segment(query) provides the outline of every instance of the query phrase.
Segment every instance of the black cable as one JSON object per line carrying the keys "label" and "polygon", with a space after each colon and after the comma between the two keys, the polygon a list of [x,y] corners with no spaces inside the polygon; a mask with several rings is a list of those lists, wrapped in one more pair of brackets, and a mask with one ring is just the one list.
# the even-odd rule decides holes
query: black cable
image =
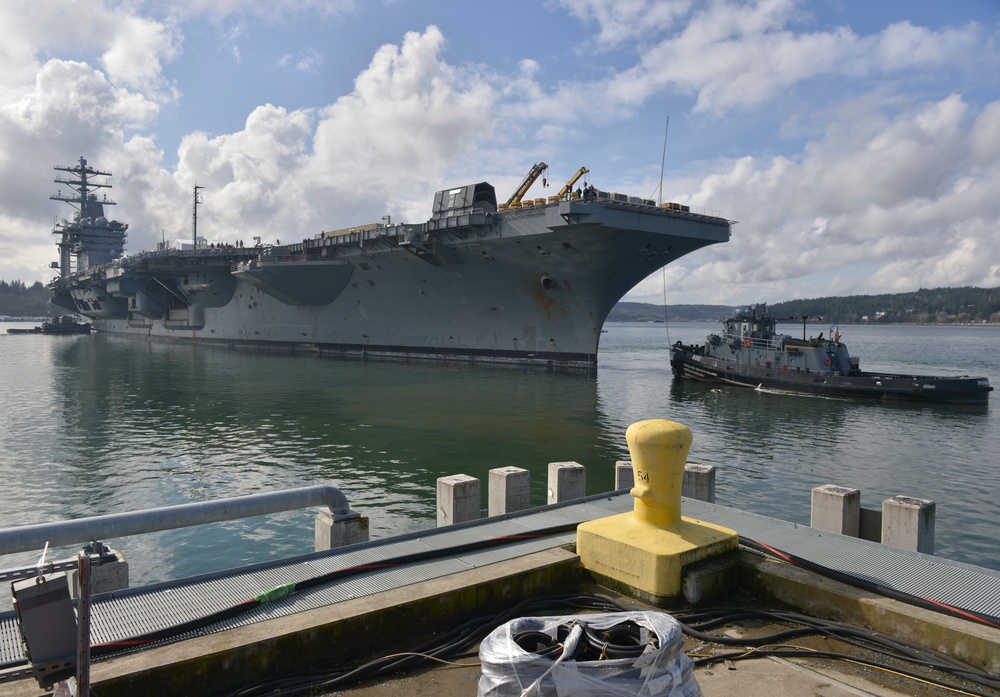
{"label": "black cable", "polygon": [[726,660],[733,661],[762,657],[801,658],[822,658],[847,661],[890,672],[950,690],[959,691],[979,697],[998,697],[996,692],[989,693],[970,688],[957,686],[938,679],[902,668],[893,667],[884,663],[861,657],[835,652],[804,649],[778,648],[774,649],[756,648],[748,651],[735,652],[708,657],[692,659],[695,666],[699,667]]}
{"label": "black cable", "polygon": [[269,602],[280,599],[292,594],[361,573],[389,569],[446,556],[458,555],[520,541],[537,539],[576,530],[577,524],[573,523],[549,527],[532,532],[485,539],[453,546],[426,550],[396,557],[388,560],[341,568],[294,583],[286,584],[228,607],[185,622],[120,640],[92,645],[91,656],[97,658],[129,649],[145,646],[175,638],[187,633],[199,630],[243,614]]}
{"label": "black cable", "polygon": [[426,663],[435,658],[452,660],[464,654],[463,650],[478,643],[495,628],[517,617],[541,614],[568,607],[601,612],[619,612],[631,609],[608,596],[573,594],[527,599],[493,616],[475,618],[444,634],[407,651],[408,654],[424,654],[403,656],[392,655],[376,659],[352,668],[305,672],[262,681],[242,687],[227,697],[254,697],[279,694],[285,696],[307,694],[317,690],[339,687],[378,675],[385,675]]}
{"label": "black cable", "polygon": [[[686,636],[722,645],[753,647],[741,651],[694,659],[694,665],[701,666],[726,660],[739,660],[769,656],[842,660],[893,672],[901,676],[982,697],[994,697],[998,694],[952,685],[947,681],[921,674],[907,668],[897,668],[882,661],[831,651],[817,651],[783,647],[767,648],[792,636],[815,635],[853,641],[854,645],[924,669],[942,672],[988,688],[1000,686],[996,677],[970,667],[930,649],[879,635],[840,622],[821,620],[796,613],[738,608],[718,608],[710,610],[681,611],[674,614]],[[555,596],[536,600],[524,601],[493,617],[478,617],[433,640],[414,648],[412,652],[449,660],[477,655],[462,651],[478,642],[493,629],[515,617],[543,613],[571,605],[583,609],[603,611],[621,611],[632,609],[604,596]],[[231,693],[230,697],[259,697],[276,694],[291,696],[316,690],[338,688],[363,679],[385,675],[426,663],[430,658],[423,656],[387,656],[352,668],[309,672],[263,681]],[[714,635],[695,628],[698,624],[716,626],[742,620],[765,620],[769,622],[799,623],[805,626],[751,639]],[[593,646],[607,641],[596,635],[588,642],[584,631],[584,641]],[[553,659],[560,655],[554,649],[548,656]],[[547,642],[538,637],[540,645]],[[937,660],[927,660],[928,655]]]}
{"label": "black cable", "polygon": [[1000,630],[1000,617],[977,612],[902,591],[830,568],[740,535],[739,540],[740,544],[749,548],[832,579],[872,592],[913,605],[959,618],[976,622]]}
{"label": "black cable", "polygon": [[757,638],[736,638],[706,633],[704,629],[724,624],[729,624],[744,619],[753,619],[798,624],[811,628],[811,634],[836,638],[850,645],[908,661],[928,668],[958,675],[968,675],[971,679],[1000,688],[1000,679],[970,666],[952,657],[925,646],[862,629],[855,626],[830,620],[823,620],[787,611],[747,610],[743,608],[716,608],[709,611],[678,612],[675,616],[682,624],[685,634],[691,637],[724,645],[759,646],[778,643],[789,638],[788,631]]}
{"label": "black cable", "polygon": [[[935,650],[909,642],[884,636],[842,623],[817,619],[795,613],[762,611],[747,611],[742,608],[735,610],[735,617],[742,619],[762,619],[774,622],[791,622],[805,624],[813,628],[812,634],[835,638],[862,649],[872,651],[888,657],[930,670],[934,670],[977,683],[982,686],[1000,689],[1000,678],[972,667]],[[708,642],[731,646],[761,647],[780,643],[788,638],[788,631],[755,638],[735,638],[702,632],[684,623],[684,612],[676,614],[687,636]],[[714,662],[731,657],[730,653],[696,661],[696,665]],[[711,621],[713,625],[725,617],[724,612],[731,609],[723,608],[716,613]],[[839,653],[836,657],[853,660],[862,660]],[[872,665],[884,665],[870,659],[864,659]],[[741,652],[732,655],[742,656],[747,653],[752,657],[753,652]],[[760,655],[766,655],[758,649],[753,650]],[[819,655],[813,651],[809,655]]]}

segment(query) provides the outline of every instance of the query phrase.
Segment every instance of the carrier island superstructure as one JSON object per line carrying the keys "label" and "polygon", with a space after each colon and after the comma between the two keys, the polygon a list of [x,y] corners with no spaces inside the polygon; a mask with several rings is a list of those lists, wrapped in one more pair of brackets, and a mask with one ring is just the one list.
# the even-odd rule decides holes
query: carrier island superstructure
{"label": "carrier island superstructure", "polygon": [[[498,204],[494,187],[484,181],[436,192],[429,221],[417,224],[383,222],[326,232],[293,244],[206,244],[195,235],[190,245],[124,255],[125,224],[108,220],[93,190],[108,187],[110,173],[94,170],[82,157],[76,167],[56,167],[76,178],[55,180],[70,185],[79,197],[51,197],[80,204],[73,220],[56,226],[60,276],[51,283],[52,303],[90,318],[98,332],[169,341],[194,342],[228,347],[369,357],[389,357],[535,364],[557,368],[594,368],[603,325],[615,303],[652,272],[699,248],[729,240],[732,220],[691,211],[689,207],[600,191],[590,187],[571,190],[584,168],[554,197],[526,199],[527,192],[547,165],[536,163],[509,201]],[[195,188],[195,221],[199,193]]]}

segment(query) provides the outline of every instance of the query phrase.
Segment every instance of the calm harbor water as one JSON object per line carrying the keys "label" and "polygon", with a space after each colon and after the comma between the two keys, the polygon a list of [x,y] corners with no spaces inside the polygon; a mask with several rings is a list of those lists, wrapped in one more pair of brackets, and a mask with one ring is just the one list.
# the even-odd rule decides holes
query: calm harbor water
{"label": "calm harbor water", "polygon": [[[667,348],[672,341],[701,341],[717,324],[609,324],[603,337],[597,377],[519,369],[355,361],[237,352],[91,336],[8,335],[0,323],[0,371],[3,401],[0,429],[0,528],[329,482],[345,490],[353,508],[369,516],[373,538],[434,527],[436,478],[463,472],[487,481],[490,468],[514,465],[532,470],[533,504],[544,504],[547,462],[574,460],[587,466],[588,494],[612,489],[614,461],[629,458],[623,434],[630,423],[645,418],[669,418],[688,425],[695,435],[689,461],[717,465],[717,502],[808,525],[811,488],[830,483],[860,488],[864,506],[878,508],[883,498],[903,494],[937,502],[936,553],[955,560],[1000,569],[999,396],[987,407],[917,406],[792,396],[672,381]],[[134,586],[312,551],[312,510],[112,541],[129,557]],[[1000,386],[1000,327],[842,326],[843,339],[867,369],[982,375]],[[35,563],[37,553],[0,557],[0,569]],[[56,558],[76,553],[66,548]]]}

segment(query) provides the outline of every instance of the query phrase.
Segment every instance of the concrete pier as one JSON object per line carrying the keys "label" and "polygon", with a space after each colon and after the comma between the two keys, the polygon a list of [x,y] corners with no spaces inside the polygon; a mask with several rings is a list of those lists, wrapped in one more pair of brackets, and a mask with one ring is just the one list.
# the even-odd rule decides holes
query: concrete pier
{"label": "concrete pier", "polygon": [[712,465],[707,465],[692,463],[687,463],[684,468],[682,487],[682,496],[710,503],[715,503],[716,497],[715,489],[716,477],[716,467]]}
{"label": "concrete pier", "polygon": [[367,516],[360,516],[349,518],[337,516],[327,508],[320,508],[315,518],[314,533],[314,551],[318,552],[367,541],[369,540],[369,521]]}
{"label": "concrete pier", "polygon": [[[509,608],[520,599],[569,592],[613,594],[627,587],[630,598],[700,604],[714,598],[726,605],[734,588],[785,608],[858,625],[866,630],[934,648],[992,674],[1000,674],[1000,637],[994,600],[1000,596],[1000,573],[924,555],[933,551],[935,502],[899,496],[884,501],[882,545],[716,505],[687,494],[688,474],[711,474],[711,489],[697,488],[714,501],[714,467],[685,464],[691,436],[671,422],[641,422],[628,436],[636,462],[616,462],[616,485],[630,478],[635,495],[611,492],[584,497],[585,469],[575,461],[549,464],[549,496],[564,496],[566,502],[512,514],[512,506],[527,505],[531,473],[515,466],[490,470],[490,520],[481,520],[480,481],[463,474],[438,479],[438,529],[189,579],[162,587],[128,590],[95,601],[98,634],[117,641],[138,635],[140,623],[178,625],[194,616],[231,607],[314,574],[357,571],[303,591],[274,597],[267,607],[180,641],[94,663],[95,692],[107,697],[141,694],[181,694],[198,697],[231,692],[247,682],[356,661],[359,653],[385,649],[385,638],[413,643],[482,615]],[[739,669],[708,666],[697,675],[705,696],[739,694],[751,697],[791,694],[890,694],[865,670],[857,687],[843,688],[811,659],[739,663]],[[734,549],[715,559],[688,552],[690,523],[768,545],[822,568],[929,602],[916,606],[854,587],[803,568]],[[828,484],[813,491],[813,527],[845,531],[860,509],[860,491]],[[476,687],[466,678],[452,689],[438,676],[413,689],[405,677],[393,676],[361,693],[340,690],[315,694],[372,696],[391,692],[442,697],[472,694]],[[367,518],[335,521],[327,511],[327,549],[368,531]],[[38,697],[40,690],[29,678],[0,684],[0,692],[11,697]],[[16,627],[0,613],[0,650],[18,646]],[[675,569],[682,594],[657,584]],[[468,548],[469,540],[504,540],[488,550]],[[967,611],[965,616],[948,616],[929,609],[931,604]],[[414,551],[444,553],[414,560]],[[682,557],[665,570],[663,558]],[[605,532],[593,550],[595,530]],[[972,622],[975,613],[988,622]]]}
{"label": "concrete pier", "polygon": [[526,509],[530,507],[530,471],[526,469],[511,466],[489,470],[488,493],[488,516],[500,515]]}
{"label": "concrete pier", "polygon": [[615,462],[615,489],[618,490],[634,487],[635,483],[632,462],[628,460],[621,460]]}
{"label": "concrete pier", "polygon": [[860,490],[828,484],[812,489],[810,526],[818,529],[854,537],[858,537],[860,528],[860,510],[861,494]]}
{"label": "concrete pier", "polygon": [[[529,597],[568,592],[610,592],[593,586],[593,578],[580,568],[580,558],[568,549],[565,535],[557,535],[546,543],[513,544],[499,561],[492,555],[463,555],[459,566],[446,559],[403,567],[392,566],[331,584],[328,598],[319,590],[282,599],[229,628],[93,664],[95,693],[108,697],[143,694],[180,694],[197,697],[228,693],[253,680],[357,661],[358,652],[384,650],[384,637],[415,645],[435,633]],[[803,612],[859,625],[887,636],[923,643],[995,675],[1000,669],[1000,630],[859,590],[789,565],[741,552],[728,572],[739,588]],[[438,550],[469,541],[470,532],[479,538],[516,535],[573,519],[584,522],[622,513],[633,507],[632,496],[602,494],[550,509],[433,530],[315,555],[305,567],[301,559],[289,560],[286,565],[232,572],[237,576],[200,580],[204,591],[183,583],[169,590],[176,601],[165,607],[160,599],[165,589],[133,590],[97,603],[96,615],[107,632],[109,614],[123,612],[131,621],[192,606],[206,610],[226,606],[227,588],[238,601],[245,596],[244,589],[302,577],[303,568],[333,569],[384,561],[413,552],[415,546]],[[802,526],[689,499],[688,515],[721,525],[816,562],[831,564],[868,558],[867,573],[894,587],[947,603],[977,582],[987,603],[1000,586],[998,572],[942,562],[906,551],[836,535],[820,535]],[[808,684],[799,682],[803,667],[768,660],[741,663],[732,671],[720,665],[699,670],[698,680],[706,697],[735,694],[755,696],[813,694],[829,695],[888,694],[866,670],[853,692],[831,684],[827,666]],[[407,675],[381,679],[363,694],[340,688],[322,694],[353,695],[407,694],[446,697],[474,694],[477,665],[452,689],[441,673],[429,673],[417,688]],[[31,678],[0,686],[5,697],[38,697],[42,692]],[[685,575],[685,583],[704,570],[699,567]],[[941,579],[929,589],[923,581],[928,577]],[[128,623],[123,638],[136,632]],[[446,675],[462,675],[461,670],[449,669]],[[917,573],[898,573],[911,567]]]}
{"label": "concrete pier", "polygon": [[553,504],[568,501],[584,497],[586,492],[586,471],[584,466],[575,461],[549,463],[548,470],[547,504]]}
{"label": "concrete pier", "polygon": [[936,504],[932,501],[902,496],[897,496],[883,501],[882,532],[882,543],[907,550],[930,554],[934,553],[935,514]]}
{"label": "concrete pier", "polygon": [[861,490],[830,484],[812,489],[810,526],[818,529],[877,542],[899,548],[933,555],[936,505],[933,501],[905,496],[897,496],[884,500],[881,511],[861,508]]}
{"label": "concrete pier", "polygon": [[480,518],[481,510],[481,488],[479,479],[463,474],[437,478],[437,525],[442,526],[474,520]]}
{"label": "concrete pier", "polygon": [[[108,557],[98,562],[96,555],[92,556],[91,581],[90,592],[95,595],[103,593],[125,589],[129,587],[129,566],[123,554],[116,550],[108,550]],[[67,572],[70,594],[71,598],[76,599],[79,593],[78,570],[74,569]]]}

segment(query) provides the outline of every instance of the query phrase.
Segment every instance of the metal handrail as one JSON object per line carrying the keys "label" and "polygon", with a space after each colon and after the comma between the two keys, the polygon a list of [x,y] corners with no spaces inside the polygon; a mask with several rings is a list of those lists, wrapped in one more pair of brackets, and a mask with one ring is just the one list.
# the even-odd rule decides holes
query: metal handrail
{"label": "metal handrail", "polygon": [[745,337],[741,334],[721,332],[721,337],[726,341],[734,339],[739,342],[748,339],[752,342],[752,348],[764,350],[780,350],[780,339],[768,339],[756,337]]}
{"label": "metal handrail", "polygon": [[42,549],[47,542],[52,547],[123,537],[312,507],[325,506],[332,512],[334,521],[360,518],[360,514],[351,510],[346,497],[337,487],[330,485],[318,485],[308,487],[129,512],[118,513],[71,520],[50,522],[18,527],[0,529],[0,555]]}

